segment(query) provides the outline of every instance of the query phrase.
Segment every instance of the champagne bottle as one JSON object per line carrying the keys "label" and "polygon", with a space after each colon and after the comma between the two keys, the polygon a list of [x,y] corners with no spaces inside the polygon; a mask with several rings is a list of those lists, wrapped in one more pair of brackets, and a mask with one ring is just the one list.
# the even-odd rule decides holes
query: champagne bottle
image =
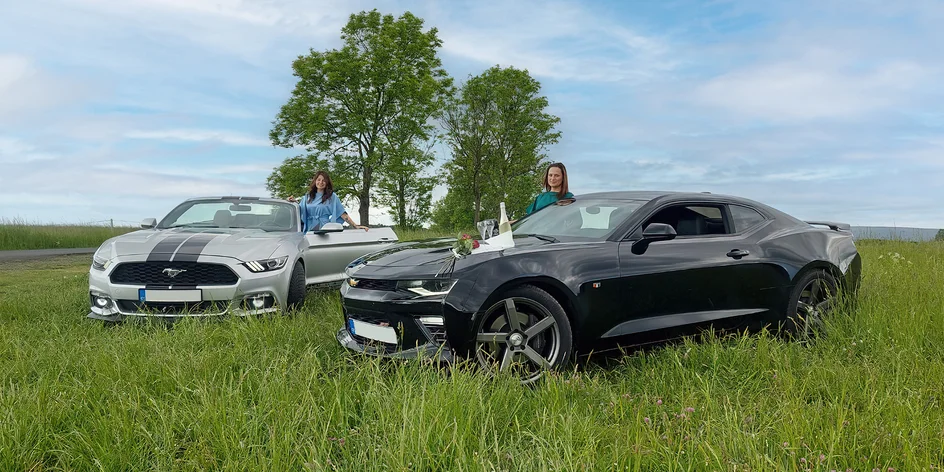
{"label": "champagne bottle", "polygon": [[499,234],[507,232],[511,232],[511,226],[506,213],[505,207],[505,203],[501,201],[500,206]]}

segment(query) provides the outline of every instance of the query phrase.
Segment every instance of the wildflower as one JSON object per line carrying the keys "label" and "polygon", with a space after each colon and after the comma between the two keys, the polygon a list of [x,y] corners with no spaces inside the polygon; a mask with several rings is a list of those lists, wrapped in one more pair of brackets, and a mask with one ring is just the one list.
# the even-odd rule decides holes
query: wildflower
{"label": "wildflower", "polygon": [[660,399],[659,398],[656,402],[657,405],[662,405],[663,401]]}
{"label": "wildflower", "polygon": [[685,410],[686,412],[691,413],[695,411],[696,410],[692,407],[686,407]]}
{"label": "wildflower", "polygon": [[821,461],[825,461],[826,460],[826,456],[823,454],[822,453],[819,457],[820,462]]}
{"label": "wildflower", "polygon": [[648,417],[644,417],[644,423],[648,425],[649,423],[650,425],[650,418]]}
{"label": "wildflower", "polygon": [[783,448],[784,446],[785,448],[789,446],[789,443],[788,442],[784,442],[783,444]]}

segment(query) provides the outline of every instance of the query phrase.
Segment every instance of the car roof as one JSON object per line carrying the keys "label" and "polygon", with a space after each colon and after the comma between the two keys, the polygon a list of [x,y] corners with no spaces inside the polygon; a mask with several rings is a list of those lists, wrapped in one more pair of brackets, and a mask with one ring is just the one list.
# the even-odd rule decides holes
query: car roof
{"label": "car roof", "polygon": [[801,221],[782,211],[757,201],[742,197],[706,192],[653,191],[610,191],[606,192],[599,192],[577,195],[576,198],[596,198],[606,200],[623,200],[646,201],[661,200],[667,202],[691,200],[695,201],[738,203],[765,210],[773,216],[798,223]]}
{"label": "car roof", "polygon": [[716,201],[722,200],[740,202],[755,205],[764,205],[755,201],[741,197],[721,194],[715,194],[708,192],[690,192],[668,191],[611,191],[607,192],[598,192],[578,195],[577,198],[596,198],[603,199],[649,201],[657,199],[676,200],[693,200]]}
{"label": "car roof", "polygon": [[186,199],[185,201],[213,200],[238,201],[280,202],[287,202],[287,200],[275,198],[266,197],[244,196],[205,196],[201,197],[194,197]]}

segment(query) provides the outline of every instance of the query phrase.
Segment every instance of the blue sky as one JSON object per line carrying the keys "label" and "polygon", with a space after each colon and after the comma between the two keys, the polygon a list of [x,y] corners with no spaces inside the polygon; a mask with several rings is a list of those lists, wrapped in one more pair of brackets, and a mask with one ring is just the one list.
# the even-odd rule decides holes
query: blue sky
{"label": "blue sky", "polygon": [[[185,197],[222,194],[265,195],[264,181],[272,168],[297,151],[271,147],[267,137],[272,120],[294,85],[290,64],[298,55],[339,46],[339,31],[351,13],[371,8],[398,15],[407,9],[439,29],[444,66],[459,82],[496,64],[526,68],[541,82],[552,112],[561,118],[562,140],[548,150],[550,158],[566,162],[575,194],[614,189],[692,190],[734,194],[760,200],[805,219],[829,219],[864,225],[944,227],[944,28],[944,3],[933,1],[647,1],[618,2],[274,0],[33,0],[5,5],[0,41],[0,217],[39,222],[81,222],[110,219],[130,223],[161,216]],[[371,223],[390,221],[383,208],[374,208]]]}

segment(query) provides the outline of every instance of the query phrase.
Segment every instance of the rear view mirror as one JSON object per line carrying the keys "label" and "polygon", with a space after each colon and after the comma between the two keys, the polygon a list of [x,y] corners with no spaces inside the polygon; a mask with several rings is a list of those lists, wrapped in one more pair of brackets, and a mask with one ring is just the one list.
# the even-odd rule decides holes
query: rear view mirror
{"label": "rear view mirror", "polygon": [[230,211],[249,211],[251,210],[251,206],[247,205],[236,204],[232,204],[229,208]]}
{"label": "rear view mirror", "polygon": [[155,227],[157,223],[155,218],[145,218],[141,223],[141,228],[148,229],[154,228]]}
{"label": "rear view mirror", "polygon": [[343,227],[340,223],[327,223],[319,228],[312,231],[312,233],[317,234],[324,234],[328,233],[341,232],[343,231]]}

